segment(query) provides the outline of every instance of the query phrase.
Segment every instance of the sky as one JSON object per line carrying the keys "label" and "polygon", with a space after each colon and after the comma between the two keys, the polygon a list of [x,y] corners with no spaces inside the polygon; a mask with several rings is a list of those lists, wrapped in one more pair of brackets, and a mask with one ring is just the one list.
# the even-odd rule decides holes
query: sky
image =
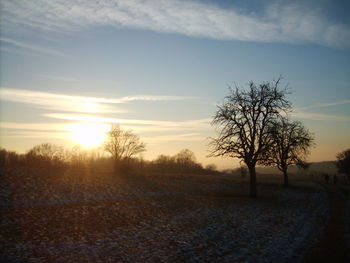
{"label": "sky", "polygon": [[173,155],[185,148],[192,150],[201,164],[216,163],[219,168],[231,168],[239,165],[239,160],[224,158],[208,158],[208,137],[215,137],[216,131],[210,124],[218,106],[229,91],[229,87],[246,87],[249,81],[259,83],[283,76],[283,85],[288,85],[291,91],[289,98],[295,108],[290,117],[301,121],[316,137],[316,146],[312,148],[309,162],[334,160],[338,152],[350,148],[350,30],[350,1],[319,0],[301,1],[275,1],[153,0],[79,0],[75,1],[61,0],[2,0],[1,4],[0,60],[0,147],[24,153],[39,143],[48,142],[70,147],[78,143],[88,144],[88,137],[97,137],[108,130],[111,124],[119,124],[122,129],[131,129],[147,144],[143,158],[151,160],[162,154]]}

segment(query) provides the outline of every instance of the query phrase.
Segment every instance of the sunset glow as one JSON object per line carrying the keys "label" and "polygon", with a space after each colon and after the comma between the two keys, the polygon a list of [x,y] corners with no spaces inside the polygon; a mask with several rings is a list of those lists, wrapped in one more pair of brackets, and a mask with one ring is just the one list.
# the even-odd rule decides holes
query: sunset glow
{"label": "sunset glow", "polygon": [[105,134],[107,133],[109,129],[109,125],[104,124],[88,123],[76,123],[78,124],[73,124],[69,126],[69,130],[71,131],[70,135],[70,139],[79,144],[85,147],[93,147],[101,145],[105,140],[107,135]]}

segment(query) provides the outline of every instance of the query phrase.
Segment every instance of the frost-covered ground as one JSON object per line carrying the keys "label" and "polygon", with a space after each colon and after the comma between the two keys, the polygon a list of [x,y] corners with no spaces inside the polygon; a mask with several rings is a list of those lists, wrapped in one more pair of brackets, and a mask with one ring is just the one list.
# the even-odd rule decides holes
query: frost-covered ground
{"label": "frost-covered ground", "polygon": [[214,176],[183,177],[167,176],[120,178],[105,176],[92,178],[86,177],[68,178],[10,178],[2,179],[0,197],[1,221],[0,230],[1,262],[298,262],[302,261],[302,254],[319,230],[319,224],[327,218],[328,208],[327,194],[322,187],[311,183],[301,183],[287,190],[275,185],[261,185],[258,189],[259,198],[255,201],[245,197],[247,186],[229,178]]}

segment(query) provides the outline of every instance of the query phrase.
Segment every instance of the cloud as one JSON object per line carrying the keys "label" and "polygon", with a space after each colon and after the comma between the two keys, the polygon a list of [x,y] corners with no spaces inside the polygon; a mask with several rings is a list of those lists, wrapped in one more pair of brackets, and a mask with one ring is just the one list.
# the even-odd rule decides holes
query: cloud
{"label": "cloud", "polygon": [[29,27],[46,31],[55,31],[72,32],[88,26],[106,26],[123,27],[143,29],[161,32],[176,33],[191,36],[218,39],[265,42],[308,43],[315,43],[328,46],[350,48],[350,25],[339,23],[328,18],[319,6],[302,5],[303,1],[297,2],[274,1],[265,7],[259,14],[237,8],[223,8],[214,3],[186,0],[117,0],[113,1],[105,0],[95,1],[83,0],[74,2],[67,0],[56,0],[48,1],[44,0],[28,1],[13,0],[11,1],[2,1],[3,21],[6,27],[12,28],[18,26]]}
{"label": "cloud", "polygon": [[332,106],[342,105],[346,104],[350,104],[350,99],[348,99],[346,100],[339,101],[333,102],[329,102],[313,104],[308,106],[300,107],[296,108],[299,110],[311,109],[316,108],[320,108]]}
{"label": "cloud", "polygon": [[47,131],[68,131],[68,129],[66,129],[67,124],[65,123],[27,123],[19,122],[21,123],[13,122],[0,122],[0,128],[3,129],[7,129],[26,130]]}
{"label": "cloud", "polygon": [[187,141],[191,142],[196,141],[205,141],[206,137],[204,136],[200,136],[200,134],[198,133],[191,133],[187,134],[175,134],[162,136],[150,137],[143,137],[141,138],[147,142],[156,143],[162,143],[166,141],[168,142],[181,141]]}
{"label": "cloud", "polygon": [[[3,42],[4,42],[16,47],[31,51],[37,52],[38,53],[42,53],[51,55],[67,57],[67,54],[63,53],[63,52],[48,48],[41,46],[34,45],[23,42],[22,42],[8,38],[2,38],[1,36],[0,41]],[[5,51],[7,50],[5,49],[4,49]],[[12,51],[14,51],[13,48]]]}
{"label": "cloud", "polygon": [[280,41],[286,42],[307,43],[316,43],[327,46],[346,48],[350,48],[350,26],[347,24],[342,24],[326,17],[321,8],[321,5],[317,5],[311,6],[306,4],[302,6],[301,2],[297,2],[286,4],[282,1],[271,4],[266,11],[266,19],[272,23],[278,26]]}
{"label": "cloud", "polygon": [[306,110],[320,108],[335,106],[341,105],[350,104],[350,100],[348,98],[347,100],[343,100],[339,101],[331,102],[318,103],[306,106],[296,108],[296,112],[292,112],[291,115],[297,118],[325,121],[350,121],[350,117],[348,116],[334,115],[330,114],[326,114],[307,112],[303,111]]}
{"label": "cloud", "polygon": [[59,94],[43,92],[28,90],[14,89],[4,88],[0,88],[0,96],[1,100],[30,104],[46,109],[73,112],[103,113],[124,112],[124,111],[112,106],[108,105],[104,105],[103,103],[110,102],[110,100],[101,98],[87,97]]}
{"label": "cloud", "polygon": [[180,96],[163,96],[153,95],[155,96],[147,95],[137,95],[135,96],[126,96],[119,99],[120,104],[121,103],[124,103],[134,101],[171,101],[188,100],[192,100],[203,99],[200,97]]}
{"label": "cloud", "polygon": [[49,110],[59,110],[55,113],[42,113],[42,116],[53,119],[69,121],[65,123],[28,123],[0,122],[0,129],[6,131],[1,137],[26,138],[69,138],[72,131],[72,123],[92,123],[102,125],[120,124],[123,129],[130,129],[138,133],[146,134],[153,134],[156,132],[169,132],[182,131],[187,132],[177,135],[173,135],[150,137],[146,137],[151,141],[181,141],[202,140],[203,138],[196,135],[192,132],[210,128],[211,119],[205,119],[181,121],[146,120],[134,119],[122,119],[96,116],[92,114],[116,112],[121,110],[114,106],[137,101],[160,101],[198,99],[194,97],[168,96],[157,96],[143,95],[129,96],[117,98],[89,97],[79,96],[44,92],[28,90],[0,88],[0,99],[2,100],[28,104]]}
{"label": "cloud", "polygon": [[49,75],[39,74],[41,75],[37,75],[39,76],[46,79],[55,80],[66,82],[79,82],[79,79],[75,78],[67,77],[57,76]]}
{"label": "cloud", "polygon": [[[65,123],[58,129],[57,125],[54,125],[50,123],[43,124],[33,123],[0,123],[1,129],[7,129],[6,131],[2,130],[0,137],[3,138],[35,138],[62,139],[72,139],[72,133],[74,132],[74,128],[71,123]],[[163,143],[166,141],[187,141],[191,142],[196,141],[203,141],[206,139],[205,136],[200,136],[200,133],[187,133],[183,134],[176,134],[157,136],[143,136],[142,140],[148,143]],[[135,130],[135,132],[139,132],[143,130]],[[82,123],[78,123],[77,125]]]}
{"label": "cloud", "polygon": [[60,139],[65,139],[69,138],[70,132],[71,134],[70,123],[36,123],[0,122],[0,127],[1,133],[0,137],[5,138],[44,138],[53,139],[51,138]]}
{"label": "cloud", "polygon": [[[66,139],[79,141],[81,135],[86,133],[85,131],[87,130],[96,137],[101,135],[103,136],[100,132],[104,134],[109,130],[110,126],[106,124],[84,123],[32,123],[0,122],[1,133],[0,137],[9,138],[42,138],[53,139],[51,138],[60,139]],[[93,133],[97,131],[100,133]],[[78,140],[74,139],[78,137]]]}
{"label": "cloud", "polygon": [[34,56],[38,54],[34,53],[33,53],[26,50],[21,50],[17,48],[9,47],[5,47],[1,45],[0,46],[0,52],[12,53],[18,55],[27,55]]}
{"label": "cloud", "polygon": [[306,112],[294,112],[290,114],[292,115],[292,116],[297,118],[313,120],[326,121],[350,121],[350,117],[348,116],[331,115],[325,114],[314,113]]}
{"label": "cloud", "polygon": [[196,97],[168,96],[159,96],[143,95],[129,96],[118,98],[109,98],[97,97],[79,96],[63,94],[44,92],[30,90],[14,89],[2,87],[0,90],[0,99],[3,100],[16,102],[35,105],[39,107],[51,110],[55,110],[72,112],[93,113],[107,113],[126,112],[126,110],[115,107],[115,104],[121,104],[136,101],[160,101],[183,100],[200,99]]}
{"label": "cloud", "polygon": [[[62,119],[77,122],[55,123],[28,123],[6,122],[0,122],[0,128],[2,132],[0,137],[7,138],[43,138],[72,139],[72,133],[76,130],[73,126],[80,125],[105,125],[107,130],[107,124],[120,124],[123,129],[130,129],[139,134],[142,134],[142,140],[153,144],[168,141],[203,141],[207,138],[197,131],[203,132],[206,127],[208,130],[210,120],[206,119],[173,122],[152,120],[117,119],[109,118],[101,118],[90,116],[77,116],[66,114],[45,114],[45,116],[58,119]],[[153,136],[154,132],[162,132],[164,131],[169,132],[170,135]],[[186,131],[186,133],[173,134],[177,131]]]}
{"label": "cloud", "polygon": [[69,138],[69,133],[57,132],[51,132],[45,131],[41,132],[37,131],[12,131],[5,134],[1,134],[1,136],[0,137],[5,138],[37,138],[44,139],[42,138],[55,139],[65,139]]}
{"label": "cloud", "polygon": [[210,126],[211,119],[188,120],[186,121],[169,121],[149,120],[127,119],[108,118],[90,115],[78,115],[74,114],[54,113],[43,114],[46,117],[50,117],[50,118],[66,120],[73,121],[85,122],[102,123],[119,124],[126,128],[130,128],[137,131],[147,132],[162,131],[185,130],[192,130],[197,129],[209,128]]}

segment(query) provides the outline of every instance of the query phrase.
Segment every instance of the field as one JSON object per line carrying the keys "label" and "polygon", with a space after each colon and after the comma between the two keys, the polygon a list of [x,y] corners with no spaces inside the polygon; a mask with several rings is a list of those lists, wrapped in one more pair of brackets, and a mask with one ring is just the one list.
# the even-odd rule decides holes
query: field
{"label": "field", "polygon": [[322,234],[322,230],[330,214],[329,198],[324,186],[316,182],[312,182],[300,176],[293,179],[290,189],[281,188],[281,177],[262,175],[258,178],[262,183],[258,187],[259,198],[255,200],[247,198],[248,187],[247,178],[213,175],[139,175],[117,176],[106,174],[96,174],[83,176],[1,177],[1,210],[0,241],[1,251],[0,262],[303,262],[303,257]]}

